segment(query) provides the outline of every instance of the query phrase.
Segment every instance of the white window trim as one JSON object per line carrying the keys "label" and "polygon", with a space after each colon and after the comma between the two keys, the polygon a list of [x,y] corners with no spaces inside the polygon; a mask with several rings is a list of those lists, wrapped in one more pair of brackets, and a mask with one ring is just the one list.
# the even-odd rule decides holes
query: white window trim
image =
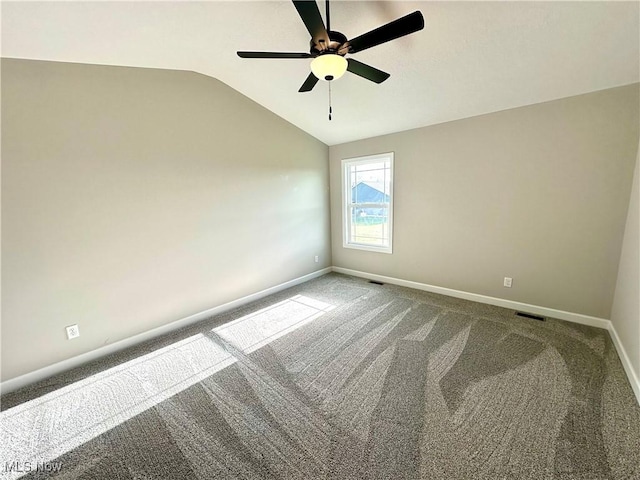
{"label": "white window trim", "polygon": [[[343,241],[343,248],[362,250],[389,254],[393,254],[393,228],[394,176],[394,152],[389,152],[385,153],[361,157],[348,158],[342,160],[341,169],[342,193],[342,219]],[[349,210],[349,204],[347,200],[351,198],[351,187],[346,184],[347,175],[346,171],[347,165],[355,165],[369,163],[378,160],[390,161],[390,190],[389,195],[390,199],[389,206],[389,247],[384,247],[353,243],[349,243],[349,234],[351,227],[351,216]]]}

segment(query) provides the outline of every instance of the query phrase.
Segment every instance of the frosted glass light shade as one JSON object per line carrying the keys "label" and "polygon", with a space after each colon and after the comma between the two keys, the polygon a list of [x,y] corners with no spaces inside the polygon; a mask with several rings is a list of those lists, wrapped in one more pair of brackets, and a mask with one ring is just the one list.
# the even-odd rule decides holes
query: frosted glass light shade
{"label": "frosted glass light shade", "polygon": [[319,56],[312,60],[311,65],[311,72],[319,79],[329,81],[340,78],[345,72],[348,64],[345,58],[336,54],[325,54]]}

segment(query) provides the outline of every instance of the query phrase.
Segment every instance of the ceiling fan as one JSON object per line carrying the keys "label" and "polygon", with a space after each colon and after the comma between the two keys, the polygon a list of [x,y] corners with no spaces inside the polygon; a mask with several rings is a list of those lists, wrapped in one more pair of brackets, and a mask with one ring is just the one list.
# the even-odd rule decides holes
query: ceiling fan
{"label": "ceiling fan", "polygon": [[320,79],[327,81],[335,80],[348,71],[376,83],[381,83],[389,78],[390,74],[351,58],[345,59],[345,55],[357,53],[364,50],[418,31],[424,28],[424,19],[420,11],[416,11],[354,38],[350,40],[342,33],[330,29],[330,23],[329,0],[326,0],[326,28],[315,0],[309,1],[292,1],[311,36],[309,53],[283,52],[267,52],[237,51],[238,56],[245,58],[290,59],[305,59],[312,58],[311,67],[311,72],[298,91],[305,92],[311,91]]}

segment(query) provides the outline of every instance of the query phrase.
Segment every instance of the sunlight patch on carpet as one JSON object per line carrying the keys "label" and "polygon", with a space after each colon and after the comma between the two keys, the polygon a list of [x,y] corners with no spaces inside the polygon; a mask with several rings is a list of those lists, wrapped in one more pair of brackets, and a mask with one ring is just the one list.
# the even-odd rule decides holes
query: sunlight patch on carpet
{"label": "sunlight patch on carpet", "polygon": [[[235,357],[205,335],[198,334],[160,349],[4,411],[0,413],[0,457],[4,461],[36,464],[50,461],[102,434],[189,387],[236,362]],[[288,299],[213,329],[221,337],[245,353],[250,353],[318,318],[333,309],[332,305],[300,295]],[[19,478],[23,473],[2,471],[0,475],[2,479]]]}
{"label": "sunlight patch on carpet", "polygon": [[247,354],[252,352],[269,343],[314,320],[325,313],[330,311],[335,307],[324,302],[301,295],[297,295],[289,299],[214,329],[213,331]]}

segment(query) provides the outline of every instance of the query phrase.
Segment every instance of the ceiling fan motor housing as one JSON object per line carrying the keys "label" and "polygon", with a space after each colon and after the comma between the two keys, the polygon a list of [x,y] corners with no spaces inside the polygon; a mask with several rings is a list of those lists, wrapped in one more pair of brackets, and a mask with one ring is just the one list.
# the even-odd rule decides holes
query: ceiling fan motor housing
{"label": "ceiling fan motor housing", "polygon": [[337,54],[344,56],[347,52],[340,53],[340,49],[347,41],[347,37],[342,33],[335,31],[328,31],[327,33],[330,41],[328,45],[325,45],[325,40],[321,39],[316,42],[313,38],[310,41],[310,54],[314,56],[330,53]]}

